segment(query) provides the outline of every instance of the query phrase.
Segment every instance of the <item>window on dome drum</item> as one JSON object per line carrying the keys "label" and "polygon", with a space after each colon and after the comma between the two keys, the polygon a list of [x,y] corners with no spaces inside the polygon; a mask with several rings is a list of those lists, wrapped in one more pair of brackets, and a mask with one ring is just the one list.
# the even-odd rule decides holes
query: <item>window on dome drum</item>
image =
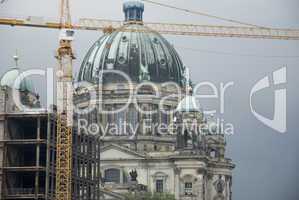
{"label": "window on dome drum", "polygon": [[144,113],[144,119],[143,124],[146,128],[146,130],[145,134],[147,135],[151,135],[152,133],[152,115],[150,113],[146,113],[145,115]]}
{"label": "window on dome drum", "polygon": [[165,146],[165,151],[168,151],[166,152],[170,151],[170,146],[168,145]]}
{"label": "window on dome drum", "polygon": [[144,151],[147,152],[147,145],[145,143],[144,147]]}
{"label": "window on dome drum", "polygon": [[121,111],[115,114],[115,115],[117,132],[118,135],[123,135],[126,130],[124,130],[125,115],[125,111]]}
{"label": "window on dome drum", "polygon": [[163,180],[156,180],[156,192],[161,193],[163,193],[164,188],[163,187]]}
{"label": "window on dome drum", "polygon": [[106,183],[120,183],[120,170],[118,169],[109,169],[105,170],[105,179],[104,179]]}
{"label": "window on dome drum", "polygon": [[[112,134],[116,134],[114,133],[116,132],[110,133],[112,132],[111,129],[114,130],[116,130],[111,128],[115,127],[113,125],[115,121],[114,116],[114,114],[109,112],[107,115],[107,120],[108,130],[110,130],[106,133],[110,135],[110,134],[114,135]],[[112,106],[107,106],[106,109],[108,111],[112,111],[114,110]]]}
{"label": "window on dome drum", "polygon": [[129,129],[124,129],[127,127],[123,124],[126,122],[126,116],[127,110],[120,110],[121,107],[122,109],[122,105],[116,105],[113,107],[107,107],[107,110],[110,111],[119,111],[115,113],[111,113],[107,114],[107,119],[108,117],[107,124],[108,122],[109,131],[108,133],[112,135],[121,135],[128,134],[127,131]]}
{"label": "window on dome drum", "polygon": [[131,105],[129,108],[129,110],[127,114],[127,121],[126,119],[127,125],[127,133],[130,133],[128,134],[133,135],[137,128],[138,124],[138,112],[134,106],[135,105]]}
{"label": "window on dome drum", "polygon": [[[167,126],[169,123],[169,115],[167,113],[163,112],[161,112],[161,121],[162,127],[167,127]],[[161,128],[160,131],[164,133],[168,133],[168,132],[167,128]]]}
{"label": "window on dome drum", "polygon": [[185,195],[190,196],[188,195],[192,195],[192,190],[193,186],[191,182],[186,182],[185,185],[185,190],[184,188]]}
{"label": "window on dome drum", "polygon": [[217,154],[216,150],[212,149],[210,152],[210,157],[215,158],[216,158]]}

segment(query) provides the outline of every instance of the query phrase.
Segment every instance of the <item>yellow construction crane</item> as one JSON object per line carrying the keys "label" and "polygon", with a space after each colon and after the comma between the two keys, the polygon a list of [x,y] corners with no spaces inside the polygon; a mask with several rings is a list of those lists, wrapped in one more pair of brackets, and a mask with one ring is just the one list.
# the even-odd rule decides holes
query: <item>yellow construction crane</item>
{"label": "yellow construction crane", "polygon": [[72,73],[72,62],[74,58],[72,47],[71,43],[73,40],[74,31],[72,29],[69,2],[68,0],[61,0],[60,11],[60,21],[59,25],[61,29],[61,32],[59,38],[59,46],[56,57],[59,63],[56,74],[57,76],[57,121],[56,166],[56,200],[72,200],[72,124],[73,116],[72,99],[73,101],[72,82],[73,78]]}
{"label": "yellow construction crane", "polygon": [[[299,29],[292,29],[270,28],[261,27],[253,26],[228,26],[206,25],[186,24],[164,23],[149,23],[150,22],[143,24],[149,28],[148,30],[156,31],[162,34],[196,36],[228,37],[243,38],[271,39],[288,40],[299,40]],[[75,30],[86,30],[103,31],[107,31],[117,29],[124,25],[123,21],[112,20],[98,19],[92,19],[84,18],[79,20],[77,23],[74,23],[70,26]],[[0,18],[0,25],[22,26],[33,27],[47,28],[54,29],[61,29],[61,24],[58,22],[52,21],[45,21],[40,17],[29,17],[25,19],[11,18],[5,17],[7,18]],[[132,30],[133,29],[128,29],[128,31]]]}
{"label": "yellow construction crane", "polygon": [[[270,28],[240,21],[217,16],[202,12],[176,7],[175,6],[157,2],[152,0],[141,0],[141,1],[163,7],[185,12],[191,14],[199,15],[231,23],[238,24],[238,26],[226,26],[208,25],[186,24],[164,23],[143,23],[148,27],[147,31],[155,31],[164,34],[178,35],[197,36],[229,37],[242,38],[276,39],[283,40],[299,40],[299,29]],[[119,28],[125,29],[123,21],[99,19],[92,19],[84,18],[73,24],[68,24],[75,30],[89,30],[109,32]],[[26,19],[10,18],[6,17],[4,18],[0,18],[0,25],[22,26],[46,28],[57,29],[61,29],[61,22],[49,21],[44,21],[42,17],[27,17]],[[130,28],[128,31],[141,31]]]}

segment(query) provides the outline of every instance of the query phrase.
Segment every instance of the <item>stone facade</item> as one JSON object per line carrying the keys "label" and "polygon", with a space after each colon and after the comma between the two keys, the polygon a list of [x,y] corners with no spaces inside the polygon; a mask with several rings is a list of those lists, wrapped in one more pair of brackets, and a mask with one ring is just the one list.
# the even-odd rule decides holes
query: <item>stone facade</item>
{"label": "stone facade", "polygon": [[[225,157],[225,137],[217,128],[208,128],[213,124],[202,112],[202,108],[190,92],[190,82],[187,70],[175,49],[165,38],[158,33],[149,29],[142,23],[144,7],[143,3],[134,1],[124,3],[125,21],[123,27],[108,33],[97,40],[87,53],[79,71],[78,81],[85,81],[91,84],[87,87],[76,88],[75,101],[78,108],[86,108],[92,104],[96,108],[88,116],[88,124],[93,123],[101,126],[99,133],[101,145],[100,155],[101,163],[101,180],[104,191],[108,191],[112,194],[123,194],[134,191],[139,187],[144,191],[173,194],[177,200],[231,200],[232,170],[234,166],[231,160]],[[91,132],[86,128],[79,128],[80,132]],[[91,91],[96,93],[95,98],[90,95]],[[131,176],[138,173],[137,180]],[[123,124],[128,124],[130,128],[121,126]],[[204,124],[207,128],[200,128]],[[106,195],[106,200],[111,197]],[[125,76],[121,76],[124,72]],[[116,129],[113,125],[117,125]]]}
{"label": "stone facade", "polygon": [[[169,97],[163,106],[176,111],[166,116],[161,112],[150,116],[142,114],[135,110],[132,104],[123,110],[123,114],[113,114],[113,121],[109,121],[111,117],[100,112],[95,112],[96,120],[96,124],[108,125],[112,122],[123,120],[129,123],[141,122],[136,135],[123,130],[119,130],[111,134],[101,133],[101,148],[100,155],[101,163],[102,185],[105,190],[110,191],[116,194],[124,194],[129,193],[132,189],[132,185],[137,184],[145,187],[148,192],[160,192],[173,194],[177,200],[230,200],[232,196],[232,170],[235,166],[230,159],[225,157],[225,135],[207,130],[202,130],[200,135],[193,133],[192,126],[194,123],[199,124],[210,123],[199,109],[195,110],[182,109],[178,110],[178,104],[191,96],[188,95],[182,99]],[[121,106],[128,99],[129,88],[124,85],[121,91],[117,90],[119,83],[113,84],[94,86],[96,91],[104,91],[103,100],[95,104],[101,104],[102,109],[109,109],[113,110]],[[140,107],[145,109],[156,108],[161,99],[169,94],[176,93],[170,88],[159,87],[159,95],[153,94],[149,88],[144,88],[139,91],[133,86],[134,93],[139,95],[135,96]],[[162,124],[163,122],[176,125],[174,129],[168,129],[160,134],[154,127],[144,128],[144,123],[148,123],[149,118],[151,124],[155,123]],[[76,95],[77,105],[83,108],[88,104],[83,97],[88,94],[78,90]],[[138,175],[137,179],[137,183],[132,183],[130,173],[136,169]],[[132,119],[132,109],[136,112],[137,120]],[[106,200],[110,198],[106,194]]]}

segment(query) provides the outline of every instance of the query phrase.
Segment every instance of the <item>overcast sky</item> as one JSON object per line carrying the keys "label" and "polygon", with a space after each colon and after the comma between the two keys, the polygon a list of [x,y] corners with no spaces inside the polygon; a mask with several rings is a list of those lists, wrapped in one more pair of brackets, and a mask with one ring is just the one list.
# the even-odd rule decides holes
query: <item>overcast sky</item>
{"label": "overcast sky", "polygon": [[[224,118],[226,122],[233,123],[235,130],[235,134],[228,138],[228,156],[232,158],[236,165],[234,172],[233,194],[235,200],[292,200],[299,199],[299,186],[297,182],[299,178],[298,142],[299,96],[298,88],[299,82],[299,41],[287,41],[202,37],[164,36],[175,46],[186,66],[190,68],[192,78],[194,82],[210,81],[217,84],[233,81],[235,85],[227,91],[225,98],[225,113],[219,116]],[[167,0],[160,1],[170,3],[179,7],[207,12],[211,14],[235,19],[246,22],[270,27],[293,28],[299,28],[299,0],[293,0]],[[14,65],[12,57],[17,48],[20,55],[20,65],[23,69],[53,67],[57,64],[53,54],[58,45],[58,30],[52,30],[23,28],[0,26],[0,70],[1,74]],[[249,102],[250,90],[258,80],[285,66],[287,69],[287,133],[281,134],[265,126],[251,114]],[[122,8],[122,0],[72,0],[71,4],[73,21],[85,17],[112,19],[123,19]],[[45,16],[49,19],[58,19],[58,1],[32,0],[9,0],[5,3],[0,5],[0,16]],[[169,9],[146,4],[144,17],[145,21],[160,22],[206,24],[228,24],[216,20],[184,13]],[[102,34],[101,32],[77,31],[74,46],[77,56],[75,63],[75,71],[78,71],[81,62],[88,49]],[[271,88],[256,95],[253,102],[255,109],[264,115],[269,117],[273,116],[274,90]],[[219,100],[202,100],[202,107],[219,109]],[[44,90],[44,85],[37,87],[39,91]]]}

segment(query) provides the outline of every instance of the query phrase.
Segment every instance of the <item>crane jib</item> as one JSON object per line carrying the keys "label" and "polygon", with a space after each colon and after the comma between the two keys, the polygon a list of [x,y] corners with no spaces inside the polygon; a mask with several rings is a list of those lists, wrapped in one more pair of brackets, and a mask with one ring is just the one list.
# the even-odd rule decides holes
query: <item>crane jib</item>
{"label": "crane jib", "polygon": [[[287,29],[267,28],[257,27],[235,26],[219,26],[187,24],[158,23],[157,23],[144,23],[145,26],[149,28],[145,31],[155,31],[164,34],[176,35],[193,36],[225,37],[240,38],[272,39],[285,40],[299,40],[299,29]],[[114,30],[120,29],[123,31],[144,31],[144,29],[141,30],[129,28],[127,30],[124,26],[125,24],[121,21],[112,20],[92,19],[80,19],[78,24],[72,24],[71,28],[75,30],[103,31],[110,27]],[[65,28],[58,22],[40,22],[38,23],[31,20],[14,19],[10,18],[0,18],[0,25],[23,26],[40,28],[59,29]]]}

